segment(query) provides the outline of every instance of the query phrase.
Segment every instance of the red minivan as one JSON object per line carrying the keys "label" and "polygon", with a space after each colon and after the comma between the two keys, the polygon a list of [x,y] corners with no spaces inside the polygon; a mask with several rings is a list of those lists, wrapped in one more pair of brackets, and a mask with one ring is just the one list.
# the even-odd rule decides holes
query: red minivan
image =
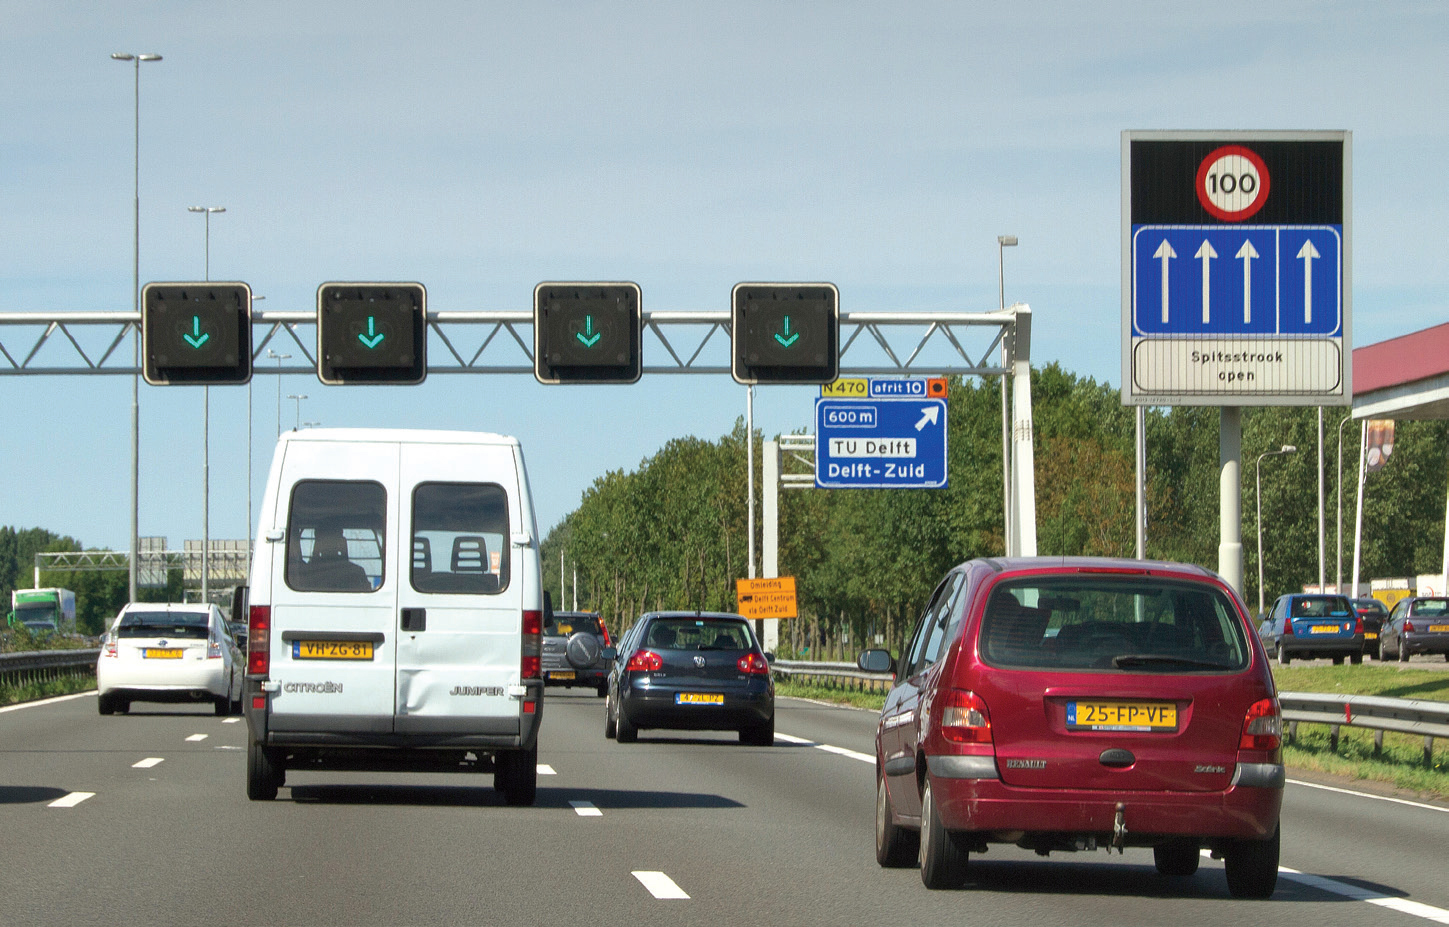
{"label": "red minivan", "polygon": [[877,727],[876,851],[881,866],[919,864],[923,881],[930,889],[962,886],[970,853],[984,853],[990,843],[1013,844],[1039,852],[1152,847],[1158,872],[1172,877],[1195,874],[1203,848],[1223,860],[1229,891],[1236,897],[1267,898],[1276,886],[1280,843],[1279,818],[1285,776],[1280,747],[1281,714],[1267,658],[1238,596],[1215,574],[1194,565],[1131,560],[1045,557],[971,560],[952,569],[937,587],[898,660],[882,649],[860,654],[861,669],[896,674]]}

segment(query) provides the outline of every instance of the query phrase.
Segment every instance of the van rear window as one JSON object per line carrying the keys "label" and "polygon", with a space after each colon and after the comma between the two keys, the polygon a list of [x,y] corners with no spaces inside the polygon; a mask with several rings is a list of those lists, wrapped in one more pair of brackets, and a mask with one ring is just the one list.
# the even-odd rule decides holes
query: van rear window
{"label": "van rear window", "polygon": [[497,484],[438,482],[420,483],[414,490],[411,577],[413,588],[419,592],[439,594],[496,594],[507,588],[509,580],[509,544],[508,499],[505,490]]}
{"label": "van rear window", "polygon": [[369,481],[335,481],[309,480],[297,482],[292,491],[287,538],[287,562],[285,574],[287,585],[296,591],[366,593],[381,588],[384,578],[386,512],[386,491],[380,483]]}
{"label": "van rear window", "polygon": [[1105,579],[1099,576],[1064,575],[1035,577],[998,584],[989,598],[979,631],[980,652],[988,664],[1009,668],[1083,670],[1129,673],[1237,672],[1247,668],[1250,649],[1235,608],[1221,591],[1206,585],[1139,578]]}

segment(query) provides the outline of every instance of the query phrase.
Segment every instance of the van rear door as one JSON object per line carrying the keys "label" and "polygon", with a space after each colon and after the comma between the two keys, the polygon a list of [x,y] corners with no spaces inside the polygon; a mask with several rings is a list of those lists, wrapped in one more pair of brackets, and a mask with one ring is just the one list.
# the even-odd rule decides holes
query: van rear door
{"label": "van rear door", "polygon": [[511,533],[523,531],[519,476],[512,444],[440,443],[402,446],[400,467],[403,504],[410,547],[398,585],[396,732],[410,734],[519,735],[522,690],[509,692],[521,682],[523,575],[511,557]]}
{"label": "van rear door", "polygon": [[393,730],[396,626],[399,555],[394,541],[400,506],[394,490],[400,454],[396,442],[357,442],[289,441],[282,461],[276,526],[286,531],[282,540],[266,545],[265,555],[271,557],[272,680],[279,685],[270,702],[269,726],[273,731],[386,733]]}

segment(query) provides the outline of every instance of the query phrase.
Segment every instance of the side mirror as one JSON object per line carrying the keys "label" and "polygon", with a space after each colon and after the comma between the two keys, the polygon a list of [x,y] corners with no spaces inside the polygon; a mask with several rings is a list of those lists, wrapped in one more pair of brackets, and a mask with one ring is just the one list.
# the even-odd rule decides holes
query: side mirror
{"label": "side mirror", "polygon": [[617,658],[617,649],[611,646],[601,648],[600,655],[600,660],[611,661]]}
{"label": "side mirror", "polygon": [[893,661],[889,651],[882,649],[868,649],[859,655],[857,661],[858,668],[865,672],[882,673],[891,672],[893,668]]}
{"label": "side mirror", "polygon": [[771,663],[775,662],[775,656],[774,652],[770,651],[764,651],[763,655],[767,661],[767,662]]}

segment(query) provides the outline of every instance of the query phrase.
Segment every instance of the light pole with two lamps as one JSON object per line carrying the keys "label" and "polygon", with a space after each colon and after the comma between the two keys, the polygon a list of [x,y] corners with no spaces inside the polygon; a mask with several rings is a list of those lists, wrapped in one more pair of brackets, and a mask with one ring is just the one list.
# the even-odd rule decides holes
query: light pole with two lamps
{"label": "light pole with two lamps", "polygon": [[1279,450],[1266,452],[1258,456],[1255,464],[1256,478],[1256,497],[1258,568],[1258,597],[1259,601],[1258,620],[1261,621],[1265,605],[1261,510],[1261,462],[1266,457],[1296,453],[1297,447],[1292,445],[1282,445]]}
{"label": "light pole with two lamps", "polygon": [[[209,527],[209,385],[204,385],[203,390],[204,403],[203,428],[203,540],[201,574],[202,590],[202,603],[209,603],[209,546],[210,542]],[[188,206],[188,212],[202,214],[205,220],[204,231],[204,280],[209,282],[209,221],[212,214],[225,212],[227,208],[219,206]]]}
{"label": "light pole with two lamps", "polygon": [[293,430],[300,430],[302,423],[300,416],[300,409],[301,401],[305,400],[309,397],[305,394],[291,394],[286,397],[296,401],[296,423]]}

